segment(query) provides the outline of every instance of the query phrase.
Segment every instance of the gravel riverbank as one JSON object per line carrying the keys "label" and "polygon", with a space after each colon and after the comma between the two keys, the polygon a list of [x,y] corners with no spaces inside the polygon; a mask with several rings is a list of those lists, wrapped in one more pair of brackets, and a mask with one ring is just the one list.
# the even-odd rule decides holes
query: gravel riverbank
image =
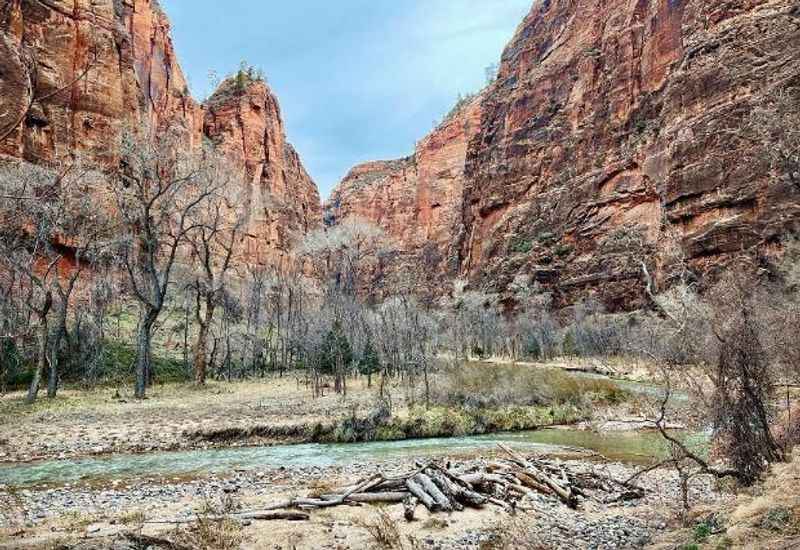
{"label": "gravel riverbank", "polygon": [[[115,481],[24,489],[0,488],[0,548],[16,548],[57,541],[69,548],[81,542],[110,542],[120,533],[131,529],[157,534],[173,527],[142,522],[190,516],[207,506],[226,502],[237,509],[254,509],[287,496],[327,490],[378,471],[394,476],[415,467],[412,460],[384,462],[360,462],[334,467],[280,467],[186,480],[165,478],[127,483]],[[527,511],[520,510],[513,516],[492,507],[452,514],[422,515],[420,521],[408,524],[401,520],[403,508],[398,505],[386,507],[404,535],[411,535],[423,548],[454,549],[475,549],[497,536],[498,530],[523,529],[527,536],[535,537],[544,548],[641,548],[667,527],[676,512],[675,507],[680,500],[677,479],[670,471],[655,471],[642,478],[641,485],[647,489],[646,497],[638,500],[608,505],[590,500],[583,501],[578,510],[571,510],[552,497],[541,495],[528,497]],[[254,522],[243,527],[247,548],[368,548],[369,538],[364,527],[376,513],[376,506],[344,507],[312,513],[311,521],[291,524],[290,528],[277,522]],[[570,468],[597,470],[623,480],[636,470],[628,465],[568,461]],[[711,503],[726,498],[715,492],[710,481],[698,479],[690,487],[693,503]],[[452,467],[460,471],[470,470],[491,457],[483,456],[453,462]],[[271,546],[262,546],[268,539]]]}

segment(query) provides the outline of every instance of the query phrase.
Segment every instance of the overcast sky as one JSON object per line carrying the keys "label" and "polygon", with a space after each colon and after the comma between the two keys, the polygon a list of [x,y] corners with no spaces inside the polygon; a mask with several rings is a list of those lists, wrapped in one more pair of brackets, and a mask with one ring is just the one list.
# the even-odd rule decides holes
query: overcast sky
{"label": "overcast sky", "polygon": [[459,93],[475,92],[485,84],[485,67],[498,61],[503,48],[532,5],[532,0],[266,0],[160,0],[170,17],[179,58],[195,98],[202,99],[210,93],[209,71],[224,76],[234,71],[243,59],[262,70],[279,99],[288,135],[320,189],[323,199],[352,166],[363,161],[402,157],[412,153],[415,141],[423,137],[454,103]]}

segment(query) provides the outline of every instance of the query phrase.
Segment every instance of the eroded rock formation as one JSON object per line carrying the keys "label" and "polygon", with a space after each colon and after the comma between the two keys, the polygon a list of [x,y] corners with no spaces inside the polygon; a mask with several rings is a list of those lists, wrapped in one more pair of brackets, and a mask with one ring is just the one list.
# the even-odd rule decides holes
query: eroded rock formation
{"label": "eroded rock formation", "polygon": [[[442,282],[459,275],[460,263],[459,236],[464,227],[462,204],[465,185],[465,170],[468,145],[481,129],[481,115],[482,103],[478,97],[465,102],[429,135],[418,143],[414,155],[400,160],[372,162],[354,167],[333,192],[324,207],[327,223],[333,223],[350,218],[358,218],[380,226],[402,254],[396,260],[408,267],[422,268],[426,279],[431,283]],[[400,269],[404,265],[393,265],[394,270]],[[412,269],[415,275],[422,273],[417,269]]]}
{"label": "eroded rock formation", "polygon": [[1,0],[0,7],[0,133],[0,155],[35,162],[48,162],[78,154],[113,167],[118,157],[114,145],[123,127],[148,125],[154,128],[177,128],[184,135],[188,147],[198,147],[208,138],[233,158],[241,168],[244,189],[236,195],[252,199],[248,206],[246,261],[256,263],[280,263],[293,240],[320,223],[319,199],[316,187],[304,169],[297,154],[286,141],[277,100],[264,83],[250,80],[245,87],[234,87],[228,79],[206,105],[199,104],[191,96],[172,45],[169,21],[155,0]]}
{"label": "eroded rock formation", "polygon": [[[798,192],[786,179],[775,178],[752,142],[738,137],[750,111],[780,88],[800,85],[800,6],[789,0],[617,0],[599,3],[593,0],[538,0],[504,52],[497,81],[483,92],[476,110],[481,125],[468,139],[462,168],[453,156],[443,162],[434,155],[424,171],[430,176],[422,186],[408,163],[376,163],[356,168],[334,194],[340,217],[356,213],[377,222],[398,238],[407,254],[421,255],[431,218],[429,206],[436,200],[441,209],[435,219],[449,221],[433,231],[437,252],[449,260],[441,265],[470,280],[473,286],[501,292],[511,301],[512,282],[537,280],[553,290],[562,305],[594,295],[612,309],[636,307],[642,300],[640,253],[657,269],[667,227],[678,233],[686,256],[698,272],[707,272],[744,247],[760,244],[768,249],[799,219]],[[642,243],[635,253],[619,238],[622,233],[639,235]],[[457,133],[441,149],[462,149],[464,136]],[[431,188],[442,198],[426,203]],[[437,142],[437,131],[426,140]],[[423,162],[417,157],[416,173]]]}
{"label": "eroded rock formation", "polygon": [[205,104],[204,133],[216,146],[243,167],[247,186],[243,193],[248,205],[244,255],[259,264],[281,265],[297,237],[305,234],[321,225],[320,198],[316,187],[304,168],[296,151],[286,140],[278,101],[264,82],[256,80],[241,86],[233,78],[224,82]]}

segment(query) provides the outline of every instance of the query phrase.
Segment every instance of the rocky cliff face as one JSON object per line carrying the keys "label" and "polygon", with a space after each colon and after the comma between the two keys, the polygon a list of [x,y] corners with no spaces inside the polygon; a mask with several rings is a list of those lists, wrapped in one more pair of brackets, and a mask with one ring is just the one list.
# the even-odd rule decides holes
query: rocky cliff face
{"label": "rocky cliff face", "polygon": [[[664,249],[666,228],[677,233],[685,254],[699,273],[709,271],[745,246],[774,244],[798,218],[798,191],[784,179],[773,177],[753,142],[738,137],[750,111],[778,89],[800,85],[800,6],[789,0],[729,0],[714,2],[694,0],[544,0],[536,2],[503,54],[498,79],[479,98],[480,127],[470,136],[457,182],[441,175],[437,159],[425,169],[432,179],[426,185],[449,197],[445,218],[458,221],[435,241],[439,250],[473,286],[501,292],[512,302],[514,283],[539,281],[553,290],[562,305],[594,295],[612,309],[635,307],[642,300],[641,257],[658,270],[658,253]],[[410,177],[378,178],[381,183],[353,192],[353,173],[337,190],[340,212],[356,212],[390,229],[409,253],[420,254],[420,242],[390,228],[428,227],[429,213],[410,200],[386,204],[387,198],[425,195],[420,185]],[[371,179],[369,166],[357,169],[355,181]],[[462,135],[446,146],[462,147]]]}
{"label": "rocky cliff face", "polygon": [[264,82],[256,81],[238,84],[235,79],[229,79],[206,101],[203,132],[215,145],[244,169],[246,187],[243,195],[248,204],[244,255],[256,263],[276,265],[282,264],[295,238],[321,225],[320,199],[316,187],[304,168],[296,152],[286,139],[278,101]]}
{"label": "rocky cliff face", "polygon": [[228,80],[206,106],[193,101],[171,43],[169,22],[155,0],[1,0],[0,15],[0,155],[35,162],[48,162],[78,154],[109,165],[116,161],[115,140],[124,126],[172,127],[180,129],[189,147],[199,147],[207,137],[231,155],[241,168],[246,189],[240,195],[253,198],[249,211],[247,260],[261,263],[279,261],[285,254],[292,239],[320,223],[318,190],[285,138],[277,100],[262,82],[250,82],[246,88],[231,91]]}
{"label": "rocky cliff face", "polygon": [[460,268],[457,237],[464,228],[462,205],[465,182],[466,157],[469,143],[480,131],[482,103],[478,97],[464,103],[428,136],[418,143],[413,155],[405,159],[367,163],[353,168],[336,188],[324,206],[328,224],[350,218],[359,218],[382,228],[400,251],[399,264],[395,261],[394,270],[409,264],[419,266],[421,261],[427,275],[435,275],[434,279],[445,279],[457,276]]}

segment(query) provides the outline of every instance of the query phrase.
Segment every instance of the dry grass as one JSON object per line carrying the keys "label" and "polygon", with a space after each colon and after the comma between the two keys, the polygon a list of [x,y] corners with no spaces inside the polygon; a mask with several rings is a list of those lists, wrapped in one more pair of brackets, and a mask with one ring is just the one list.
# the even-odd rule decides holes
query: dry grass
{"label": "dry grass", "polygon": [[357,520],[355,524],[366,530],[373,545],[373,547],[385,550],[415,550],[421,547],[419,541],[409,534],[404,538],[401,533],[395,520],[382,508],[378,508],[371,520]]}
{"label": "dry grass", "polygon": [[800,548],[800,449],[795,449],[792,462],[773,465],[764,482],[741,491],[733,504],[721,508],[717,506],[703,506],[692,509],[690,526],[664,534],[653,548],[661,549],[723,549],[784,550]]}
{"label": "dry grass", "polygon": [[379,548],[387,550],[404,550],[404,547],[401,535],[396,523],[386,511],[382,509],[378,509],[375,513],[374,519],[358,521],[357,524],[366,530],[369,535],[372,542]]}
{"label": "dry grass", "polygon": [[177,546],[195,550],[235,550],[241,547],[244,540],[241,523],[231,518],[219,519],[234,510],[237,506],[233,500],[227,498],[218,504],[207,500],[198,516],[197,520],[177,530],[174,539]]}
{"label": "dry grass", "polygon": [[736,507],[729,517],[727,535],[735,545],[769,548],[791,547],[790,543],[800,547],[800,449],[795,449],[792,462],[775,465],[763,486],[752,495],[740,496]]}
{"label": "dry grass", "polygon": [[326,479],[318,479],[311,482],[308,491],[308,496],[311,498],[319,498],[323,495],[333,493],[339,488],[334,482]]}
{"label": "dry grass", "polygon": [[625,401],[627,393],[608,380],[576,376],[557,368],[537,367],[503,364],[468,363],[463,365],[446,369],[438,376],[434,391],[434,401],[443,405],[479,408],[492,408],[513,406],[560,405],[568,404],[578,406],[600,401],[614,403]]}
{"label": "dry grass", "polygon": [[58,517],[57,524],[59,527],[71,533],[81,533],[92,524],[102,520],[105,516],[87,514],[77,511],[70,511],[64,513]]}
{"label": "dry grass", "polygon": [[141,511],[129,511],[131,512],[126,512],[120,515],[116,518],[118,523],[131,527],[141,527],[146,519],[146,515]]}

